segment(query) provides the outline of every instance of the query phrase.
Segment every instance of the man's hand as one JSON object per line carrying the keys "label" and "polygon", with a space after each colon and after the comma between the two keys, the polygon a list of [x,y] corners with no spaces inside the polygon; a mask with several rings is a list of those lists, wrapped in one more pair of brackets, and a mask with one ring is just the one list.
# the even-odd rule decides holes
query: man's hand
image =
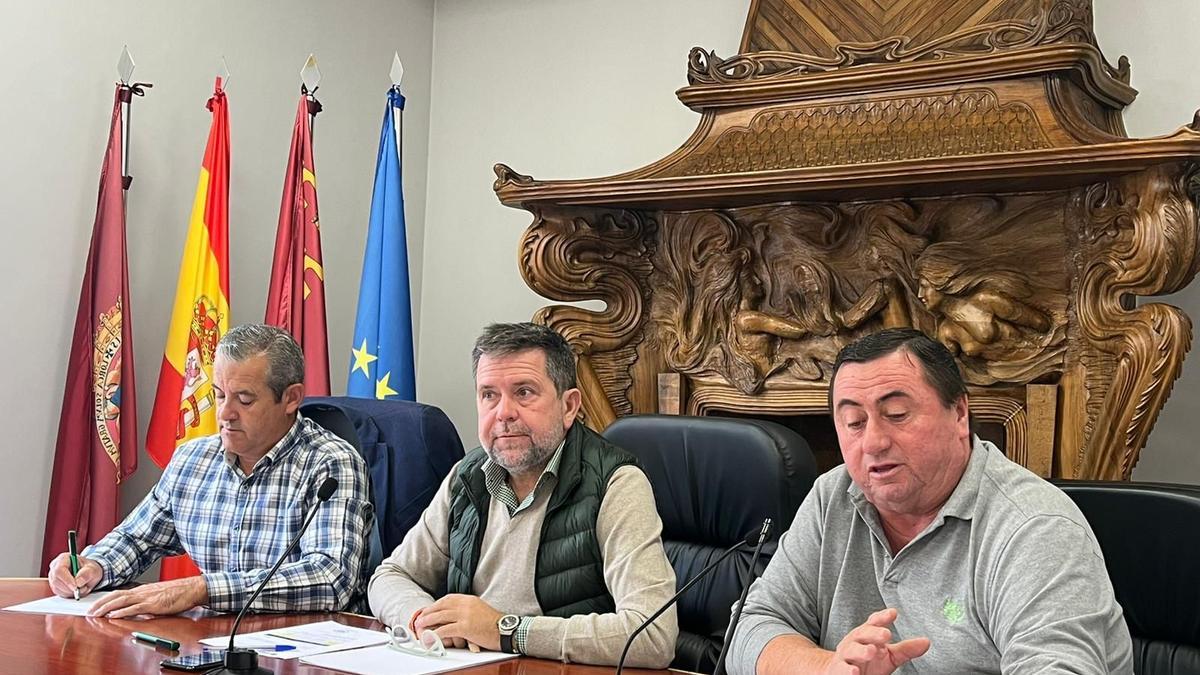
{"label": "man's hand", "polygon": [[889,608],[874,613],[861,625],[849,632],[841,642],[825,670],[826,675],[889,675],[901,666],[926,653],[931,645],[929,638],[913,638],[891,644],[892,632],[886,627],[896,620],[898,613],[896,609]]}
{"label": "man's hand", "polygon": [[79,573],[73,577],[70,571],[70,554],[64,552],[52,560],[49,567],[48,580],[52,592],[61,597],[73,597],[77,587],[81,596],[85,596],[100,582],[103,573],[98,563],[93,560],[78,556],[79,566]]}
{"label": "man's hand", "polygon": [[457,594],[449,594],[420,610],[413,620],[413,625],[418,635],[424,630],[433,628],[442,639],[445,645],[462,648],[466,647],[468,642],[489,650],[500,651],[500,637],[497,623],[503,615],[476,596]]}
{"label": "man's hand", "polygon": [[202,576],[148,584],[127,590],[115,591],[94,605],[89,611],[89,616],[105,616],[109,618],[120,618],[141,615],[169,615],[178,613],[206,603],[208,599],[207,586]]}

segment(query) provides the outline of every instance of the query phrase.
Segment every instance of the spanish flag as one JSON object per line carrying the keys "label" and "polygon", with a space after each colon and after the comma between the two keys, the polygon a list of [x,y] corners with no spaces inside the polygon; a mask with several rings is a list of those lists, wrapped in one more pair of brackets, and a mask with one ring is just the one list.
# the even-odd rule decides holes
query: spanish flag
{"label": "spanish flag", "polygon": [[[214,356],[218,342],[229,327],[228,199],[229,185],[229,129],[227,105],[221,78],[217,78],[214,93],[206,105],[213,115],[181,263],[175,299],[146,445],[148,454],[161,467],[165,467],[178,446],[191,440],[217,433],[216,401],[212,385]],[[187,555],[164,559],[162,566],[162,579],[170,579],[199,574],[198,570]]]}

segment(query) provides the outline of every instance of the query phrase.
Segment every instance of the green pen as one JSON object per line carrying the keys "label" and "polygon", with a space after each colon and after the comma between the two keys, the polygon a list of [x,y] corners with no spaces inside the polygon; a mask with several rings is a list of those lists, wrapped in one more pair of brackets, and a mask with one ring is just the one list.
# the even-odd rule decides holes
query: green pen
{"label": "green pen", "polygon": [[[70,560],[70,571],[73,577],[77,576],[79,572],[79,566],[77,544],[77,534],[76,530],[69,530],[68,535],[68,545]],[[80,600],[80,594],[77,586],[74,591],[74,598],[76,601]]]}
{"label": "green pen", "polygon": [[176,652],[180,647],[180,643],[176,641],[167,639],[143,632],[133,631],[132,635],[135,640],[151,643],[157,647],[162,647]]}

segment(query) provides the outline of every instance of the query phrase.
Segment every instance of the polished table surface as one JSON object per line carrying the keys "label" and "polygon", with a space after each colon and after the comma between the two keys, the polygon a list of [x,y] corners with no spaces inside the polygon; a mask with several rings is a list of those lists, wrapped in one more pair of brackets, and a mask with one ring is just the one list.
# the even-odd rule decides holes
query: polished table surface
{"label": "polished table surface", "polygon": [[[212,613],[204,610],[192,610],[182,615],[141,620],[110,619],[0,611],[0,674],[158,673],[160,662],[176,655],[197,652],[202,648],[198,640],[208,637],[228,635],[234,620],[233,615]],[[472,675],[595,675],[612,672],[614,668],[575,665],[537,659],[521,658],[453,672]],[[331,619],[345,624],[381,630],[383,625],[371,618],[345,613],[317,614],[250,614],[243,620],[239,634]],[[51,596],[45,579],[0,579],[0,608]],[[337,672],[300,663],[296,660],[261,658],[259,663],[281,675],[296,674],[312,675]],[[179,641],[182,649],[174,652],[134,641],[130,632],[138,630]],[[627,673],[666,673],[662,671],[626,669]]]}

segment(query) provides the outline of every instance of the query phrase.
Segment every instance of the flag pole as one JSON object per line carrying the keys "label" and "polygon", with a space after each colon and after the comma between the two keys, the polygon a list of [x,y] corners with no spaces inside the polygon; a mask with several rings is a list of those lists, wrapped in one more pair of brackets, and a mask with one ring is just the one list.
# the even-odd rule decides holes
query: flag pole
{"label": "flag pole", "polygon": [[128,170],[130,139],[132,95],[145,96],[145,88],[151,88],[153,84],[145,83],[130,83],[135,64],[126,44],[117,63],[119,98],[122,108],[122,114],[121,182],[123,193],[129,189],[133,179]]}

